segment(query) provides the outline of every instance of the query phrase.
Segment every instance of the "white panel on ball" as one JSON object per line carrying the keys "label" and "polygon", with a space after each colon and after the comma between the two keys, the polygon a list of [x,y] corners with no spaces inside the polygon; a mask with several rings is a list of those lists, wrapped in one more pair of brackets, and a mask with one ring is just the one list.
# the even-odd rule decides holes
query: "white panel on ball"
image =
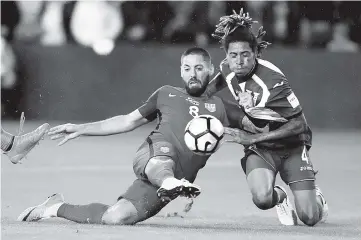
{"label": "white panel on ball", "polygon": [[201,118],[194,118],[189,126],[189,130],[193,135],[197,135],[202,133],[206,131],[207,129],[207,119]]}
{"label": "white panel on ball", "polygon": [[186,131],[184,138],[185,142],[187,146],[190,150],[195,151],[196,149],[195,142],[195,138],[192,136],[187,132]]}

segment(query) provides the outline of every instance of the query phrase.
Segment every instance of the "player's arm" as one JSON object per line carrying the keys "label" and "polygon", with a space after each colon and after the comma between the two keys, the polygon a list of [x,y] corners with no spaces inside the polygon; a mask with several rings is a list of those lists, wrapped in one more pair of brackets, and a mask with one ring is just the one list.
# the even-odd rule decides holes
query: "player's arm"
{"label": "player's arm", "polygon": [[277,129],[272,131],[268,132],[253,134],[246,132],[242,130],[231,128],[225,128],[225,134],[231,135],[232,139],[228,142],[235,142],[244,145],[251,145],[256,143],[260,143],[270,141],[287,138],[292,136],[301,134],[307,130],[307,123],[303,114],[295,117],[291,119],[286,123]]}
{"label": "player's arm", "polygon": [[52,140],[55,140],[64,137],[64,139],[58,144],[61,145],[72,139],[76,138],[80,136],[105,136],[128,132],[133,130],[138,127],[148,122],[148,120],[141,115],[138,109],[126,115],[121,115],[110,118],[100,121],[82,124],[73,124],[69,123],[51,128],[48,134],[50,135]]}
{"label": "player's arm", "polygon": [[288,121],[276,129],[268,132],[264,132],[255,134],[251,134],[241,131],[234,129],[226,129],[225,133],[234,137],[233,142],[237,142],[241,144],[246,145],[282,139],[301,134],[307,130],[307,123],[302,111],[302,109],[297,98],[293,92],[285,78],[282,79],[269,89],[270,95],[268,100],[264,107],[274,111],[282,117],[288,120]]}
{"label": "player's arm", "polygon": [[223,60],[220,65],[220,70],[210,82],[207,87],[206,89],[206,93],[209,97],[213,95],[219,91],[227,87],[227,83],[224,76],[225,73],[223,71],[223,65],[226,65],[225,60]]}
{"label": "player's arm", "polygon": [[158,91],[154,92],[151,96],[142,106],[130,113],[126,115],[121,115],[117,116],[101,121],[94,122],[90,123],[80,124],[66,124],[57,126],[51,129],[48,134],[50,135],[52,140],[64,137],[64,139],[58,144],[61,145],[72,139],[76,138],[80,136],[104,136],[118,134],[127,132],[131,131],[140,126],[153,120],[157,117],[157,105]]}
{"label": "player's arm", "polygon": [[298,135],[306,131],[307,129],[307,122],[302,112],[300,115],[295,117],[291,119],[286,123],[277,129],[269,132],[263,133],[261,133],[253,135],[252,143],[257,143],[269,141],[282,139],[293,136]]}

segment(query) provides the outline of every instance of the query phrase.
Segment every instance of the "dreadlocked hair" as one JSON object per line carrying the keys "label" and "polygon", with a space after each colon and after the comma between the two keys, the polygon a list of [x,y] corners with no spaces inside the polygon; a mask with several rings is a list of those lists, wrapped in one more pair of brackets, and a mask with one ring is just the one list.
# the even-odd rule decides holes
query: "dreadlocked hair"
{"label": "dreadlocked hair", "polygon": [[232,15],[230,15],[221,17],[219,22],[216,26],[216,31],[211,35],[218,40],[223,45],[221,46],[227,50],[229,45],[231,42],[244,41],[249,43],[253,51],[257,50],[260,55],[263,49],[267,48],[271,43],[262,40],[263,36],[267,33],[263,30],[263,26],[259,28],[257,36],[254,35],[252,31],[252,24],[259,22],[252,20],[248,13],[244,13],[242,7],[238,15],[234,9]]}

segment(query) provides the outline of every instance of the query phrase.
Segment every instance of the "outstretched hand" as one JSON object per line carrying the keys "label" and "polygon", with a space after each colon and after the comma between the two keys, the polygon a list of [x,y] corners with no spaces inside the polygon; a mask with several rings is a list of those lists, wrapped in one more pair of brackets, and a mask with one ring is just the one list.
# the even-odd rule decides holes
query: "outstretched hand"
{"label": "outstretched hand", "polygon": [[245,146],[251,145],[257,142],[254,134],[250,134],[242,130],[240,130],[238,129],[225,127],[224,130],[224,132],[225,134],[230,136],[232,138],[229,140],[224,140],[224,142],[228,142],[237,143],[241,144]]}
{"label": "outstretched hand", "polygon": [[48,134],[51,138],[51,140],[55,140],[60,138],[64,138],[58,145],[60,146],[64,144],[68,141],[75,138],[79,137],[81,134],[79,125],[73,124],[67,123],[69,124],[65,124],[54,127],[49,130]]}

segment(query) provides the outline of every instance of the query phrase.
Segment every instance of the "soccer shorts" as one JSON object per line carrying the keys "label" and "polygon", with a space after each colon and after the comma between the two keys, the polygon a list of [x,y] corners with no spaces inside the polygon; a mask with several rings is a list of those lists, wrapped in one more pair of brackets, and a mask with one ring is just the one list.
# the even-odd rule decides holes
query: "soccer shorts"
{"label": "soccer shorts", "polygon": [[136,153],[136,155],[133,161],[133,168],[134,172],[138,179],[147,180],[145,173],[145,169],[150,159],[157,156],[166,156],[172,159],[176,162],[177,160],[177,153],[174,146],[163,138],[162,136],[156,136],[152,135],[147,137],[146,141],[140,146]]}
{"label": "soccer shorts", "polygon": [[[315,172],[311,161],[309,155],[308,149],[304,145],[288,149],[280,149],[282,150],[260,148],[253,145],[245,149],[245,155],[241,162],[244,171],[248,176],[248,173],[257,168],[265,168],[275,172],[276,175],[279,172],[282,179],[288,185],[292,183],[307,181],[311,180],[315,180]],[[248,157],[252,154],[255,154],[259,156],[261,160],[256,162],[248,163],[247,162]],[[248,164],[252,165],[252,167],[247,167],[247,163]]]}

